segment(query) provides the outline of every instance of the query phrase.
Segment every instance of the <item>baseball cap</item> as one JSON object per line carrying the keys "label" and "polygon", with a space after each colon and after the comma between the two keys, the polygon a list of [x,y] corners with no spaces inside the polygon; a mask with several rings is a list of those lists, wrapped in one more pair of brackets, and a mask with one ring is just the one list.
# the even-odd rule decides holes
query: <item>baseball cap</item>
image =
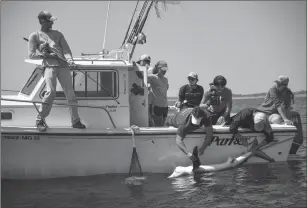
{"label": "baseball cap", "polygon": [[38,15],[38,19],[40,20],[44,20],[53,21],[57,20],[57,17],[53,16],[52,15],[50,12],[46,11],[41,11]]}
{"label": "baseball cap", "polygon": [[163,71],[167,71],[168,69],[167,63],[164,61],[159,61],[156,65],[157,68],[163,70]]}
{"label": "baseball cap", "polygon": [[268,118],[266,114],[261,112],[256,112],[254,115],[254,129],[257,131],[262,131],[266,129],[268,124],[269,125],[270,125],[268,121]]}
{"label": "baseball cap", "polygon": [[275,80],[281,84],[286,85],[288,85],[289,81],[289,78],[287,76],[281,75],[276,79],[278,80]]}
{"label": "baseball cap", "polygon": [[194,78],[198,80],[198,74],[194,72],[190,72],[188,76],[189,79],[189,77]]}
{"label": "baseball cap", "polygon": [[151,61],[151,57],[149,55],[145,54],[143,54],[136,63],[140,64],[141,61]]}

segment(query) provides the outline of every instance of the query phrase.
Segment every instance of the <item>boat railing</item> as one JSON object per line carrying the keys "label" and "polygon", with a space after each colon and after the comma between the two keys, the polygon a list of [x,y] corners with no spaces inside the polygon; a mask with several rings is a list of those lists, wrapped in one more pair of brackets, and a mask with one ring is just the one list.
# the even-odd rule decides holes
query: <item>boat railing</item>
{"label": "boat railing", "polygon": [[[127,49],[113,49],[115,50],[107,51],[105,50],[101,52],[97,53],[81,53],[81,58],[83,59],[98,60],[100,58],[112,58],[110,57],[114,56],[113,58],[116,60],[129,61],[130,53]],[[95,58],[91,56],[99,56],[98,58],[96,57]]]}
{"label": "boat railing", "polygon": [[[115,129],[116,127],[116,126],[112,118],[112,117],[109,112],[105,107],[99,106],[83,105],[79,105],[63,103],[58,103],[54,102],[53,105],[66,106],[84,107],[85,108],[95,108],[103,110],[107,113],[112,124]],[[1,100],[5,101],[20,102],[28,103],[32,103],[33,105],[36,109],[39,114],[40,114],[39,110],[36,104],[48,104],[49,106],[49,103],[38,101],[33,101],[18,99],[2,98],[1,96]],[[45,121],[44,119],[45,124],[47,125]]]}

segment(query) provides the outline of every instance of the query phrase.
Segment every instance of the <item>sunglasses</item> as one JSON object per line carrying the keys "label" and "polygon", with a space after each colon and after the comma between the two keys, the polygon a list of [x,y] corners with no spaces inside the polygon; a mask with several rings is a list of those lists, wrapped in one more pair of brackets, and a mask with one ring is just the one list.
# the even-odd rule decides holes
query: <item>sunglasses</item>
{"label": "sunglasses", "polygon": [[190,77],[188,77],[188,80],[191,81],[195,81],[197,79]]}
{"label": "sunglasses", "polygon": [[213,86],[220,87],[224,87],[226,86],[220,83],[218,83]]}

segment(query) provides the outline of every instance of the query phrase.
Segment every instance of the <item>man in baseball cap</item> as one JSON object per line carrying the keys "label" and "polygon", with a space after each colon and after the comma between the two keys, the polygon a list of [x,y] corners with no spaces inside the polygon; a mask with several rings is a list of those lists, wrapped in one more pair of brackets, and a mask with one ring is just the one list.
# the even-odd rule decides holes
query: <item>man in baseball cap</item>
{"label": "man in baseball cap", "polygon": [[[154,99],[154,95],[151,87],[149,83],[148,88],[148,109],[149,125],[150,127],[155,126],[153,116],[153,109]],[[143,67],[145,67],[148,72],[148,75],[153,74],[153,67],[150,67],[151,61],[151,57],[149,55],[145,54],[143,54],[136,63]]]}
{"label": "man in baseball cap", "polygon": [[142,54],[144,55],[141,55],[139,59],[136,63],[140,64],[141,65],[145,65],[146,64],[150,65],[151,59],[152,58],[148,55],[146,54]]}
{"label": "man in baseball cap", "polygon": [[53,21],[57,20],[57,17],[53,16],[52,15],[50,12],[46,11],[42,11],[38,14],[38,18],[41,22],[41,20],[44,21],[49,21],[53,22]]}
{"label": "man in baseball cap", "polygon": [[205,137],[202,145],[199,149],[199,155],[203,154],[205,150],[211,142],[213,138],[213,130],[210,115],[210,113],[202,109],[198,106],[192,108],[186,108],[181,111],[177,112],[172,116],[168,117],[166,124],[168,126],[173,126],[177,128],[176,143],[180,150],[187,155],[190,160],[194,161],[197,159],[193,154],[189,152],[183,140],[184,140],[187,134],[203,126],[205,127],[206,136]]}
{"label": "man in baseball cap", "polygon": [[188,75],[188,81],[189,83],[182,86],[179,91],[179,98],[175,105],[176,105],[177,109],[178,107],[181,111],[183,108],[192,108],[196,106],[199,106],[203,97],[204,93],[204,90],[202,86],[198,85],[197,86],[198,78],[198,74],[194,72],[190,72]]}
{"label": "man in baseball cap", "polygon": [[63,34],[57,30],[52,30],[53,23],[57,18],[53,16],[50,12],[45,11],[41,11],[38,15],[39,22],[41,27],[40,30],[30,33],[28,47],[30,59],[43,59],[42,66],[44,69],[44,77],[46,85],[46,92],[43,97],[42,102],[47,104],[40,105],[40,112],[37,116],[36,121],[36,126],[38,131],[43,132],[47,130],[47,127],[44,120],[50,113],[53,102],[55,98],[55,92],[57,81],[58,79],[70,105],[69,108],[71,116],[71,123],[73,128],[83,129],[87,127],[83,124],[82,124],[80,119],[77,106],[78,104],[73,87],[72,80],[69,67],[75,66],[70,48]]}

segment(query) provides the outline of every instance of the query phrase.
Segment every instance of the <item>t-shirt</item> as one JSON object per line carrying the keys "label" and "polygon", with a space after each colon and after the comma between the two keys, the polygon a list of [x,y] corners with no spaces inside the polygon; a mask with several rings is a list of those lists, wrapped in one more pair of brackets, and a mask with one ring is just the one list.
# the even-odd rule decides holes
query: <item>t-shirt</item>
{"label": "t-shirt", "polygon": [[210,126],[212,126],[211,122],[210,113],[206,111],[205,110],[205,115],[201,121],[199,125],[193,125],[191,121],[192,115],[191,115],[193,108],[186,108],[178,112],[170,118],[169,119],[167,122],[168,125],[173,126],[177,128],[177,135],[178,135],[183,138],[185,137],[187,133],[195,130],[203,126],[203,125],[207,127]]}
{"label": "t-shirt", "polygon": [[[41,55],[42,53],[39,49],[39,45],[45,42],[47,42],[48,43],[50,48],[61,58],[65,60],[67,55],[71,58],[72,58],[72,54],[69,46],[64,37],[62,33],[57,30],[51,30],[47,32],[44,32],[39,30],[39,31],[31,33],[29,37],[29,55],[30,59],[41,59]],[[61,60],[54,58],[45,58],[43,61],[43,66],[67,66],[67,64]]]}
{"label": "t-shirt", "polygon": [[[221,101],[219,105],[211,105],[209,106],[209,110],[214,113],[221,114],[219,113],[224,113],[227,108],[227,104],[233,103],[232,102],[232,92],[229,88],[225,87],[223,91],[217,91],[217,95],[221,97]],[[208,101],[210,97],[210,89],[206,91],[204,97],[203,104],[207,104]],[[230,114],[230,109],[227,110],[229,110],[228,114]]]}
{"label": "t-shirt", "polygon": [[[241,110],[237,113],[237,114],[231,117],[231,123],[229,129],[232,134],[234,134],[238,133],[238,128],[245,128],[249,129],[254,130],[254,119],[253,114],[256,112],[262,112],[255,108],[245,108]],[[269,132],[261,131],[265,134],[266,138],[267,141],[270,142],[273,140],[273,132],[271,131]]]}
{"label": "t-shirt", "polygon": [[168,79],[165,77],[160,78],[159,76],[155,74],[151,74],[149,75],[148,76],[148,82],[151,86],[154,98],[154,105],[160,107],[168,107],[167,95],[167,91],[169,87],[168,83]]}
{"label": "t-shirt", "polygon": [[238,132],[238,128],[240,127],[243,128],[254,129],[254,123],[253,114],[258,110],[254,108],[246,108],[241,110],[237,113],[237,114],[231,117],[231,123],[229,129],[232,134],[234,134]]}
{"label": "t-shirt", "polygon": [[184,100],[188,101],[182,105],[184,106],[191,107],[199,106],[203,97],[204,93],[204,90],[202,86],[198,85],[197,85],[194,87],[188,84],[187,84],[183,86],[182,86],[179,91],[179,101],[183,102]]}

